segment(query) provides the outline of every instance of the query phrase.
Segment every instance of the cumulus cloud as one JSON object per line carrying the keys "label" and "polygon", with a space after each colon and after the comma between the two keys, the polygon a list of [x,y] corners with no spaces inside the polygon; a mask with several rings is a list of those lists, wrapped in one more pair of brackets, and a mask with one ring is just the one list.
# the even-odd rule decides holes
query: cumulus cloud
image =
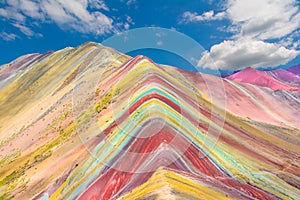
{"label": "cumulus cloud", "polygon": [[[211,47],[210,51],[205,51],[199,61],[198,66],[207,67],[214,69],[225,69],[232,70],[250,66],[255,67],[275,67],[287,63],[299,55],[299,43],[296,36],[300,26],[300,12],[296,0],[244,0],[227,0],[223,6],[223,11],[216,14],[212,11],[206,12],[202,14],[187,12],[183,13],[182,17],[182,21],[186,23],[194,22],[198,22],[210,20],[228,20],[232,25],[220,28],[233,34],[233,36],[222,42]],[[269,40],[276,41],[276,43],[269,43]]]}
{"label": "cumulus cloud", "polygon": [[225,18],[225,12],[220,12],[216,14],[215,14],[213,10],[209,11],[204,13],[200,15],[196,12],[191,12],[187,11],[183,13],[181,21],[181,23],[187,23],[200,21],[217,20],[221,20]]}
{"label": "cumulus cloud", "polygon": [[300,53],[295,50],[289,50],[284,47],[274,43],[269,43],[261,41],[249,39],[241,39],[234,41],[230,41],[226,40],[219,44],[212,46],[209,52],[207,51],[203,52],[201,58],[198,63],[198,67],[209,68],[216,70],[221,69],[234,70],[243,68],[251,66],[254,67],[274,67],[280,65],[285,64],[296,57]]}
{"label": "cumulus cloud", "polygon": [[0,10],[0,18],[10,21],[13,26],[17,28],[23,33],[28,36],[31,36],[37,34],[32,31],[30,26],[37,26],[42,23],[54,23],[64,30],[71,30],[87,34],[101,35],[114,32],[118,32],[124,26],[128,28],[128,25],[125,25],[125,22],[121,22],[115,23],[113,19],[105,15],[101,10],[110,11],[104,1],[98,0],[79,0],[77,1],[61,0],[6,0],[2,3],[0,2],[1,7]]}
{"label": "cumulus cloud", "polygon": [[228,17],[232,22],[234,26],[239,26],[241,30],[239,36],[249,36],[254,37],[260,39],[265,39],[280,38],[286,36],[294,31],[299,28],[300,24],[300,16],[299,9],[295,0],[284,0],[286,1],[278,0],[228,0],[226,13]]}

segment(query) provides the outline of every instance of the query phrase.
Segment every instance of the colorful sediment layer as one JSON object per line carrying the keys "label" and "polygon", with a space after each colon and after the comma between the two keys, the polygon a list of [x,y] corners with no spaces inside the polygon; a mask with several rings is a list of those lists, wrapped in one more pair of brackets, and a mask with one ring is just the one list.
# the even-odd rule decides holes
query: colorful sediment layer
{"label": "colorful sediment layer", "polygon": [[298,84],[300,80],[300,79],[297,75],[285,70],[281,70],[277,71],[278,70],[270,71],[261,71],[248,67],[248,68],[233,74],[227,77],[226,78],[233,81],[243,83],[248,83],[256,85],[270,88],[274,90],[286,90],[295,91],[299,90],[299,87],[295,87],[289,84],[295,83],[294,82]]}
{"label": "colorful sediment layer", "polygon": [[[0,135],[1,139],[0,198],[7,199],[170,199],[300,199],[300,163],[299,159],[300,147],[300,120],[297,116],[300,111],[300,90],[274,90],[249,84],[240,83],[214,76],[158,65],[148,58],[141,56],[131,58],[116,51],[95,43],[86,43],[76,48],[68,48],[55,52],[50,52],[44,55],[34,54],[22,57],[4,68],[1,73]],[[297,84],[290,87],[298,88]]]}

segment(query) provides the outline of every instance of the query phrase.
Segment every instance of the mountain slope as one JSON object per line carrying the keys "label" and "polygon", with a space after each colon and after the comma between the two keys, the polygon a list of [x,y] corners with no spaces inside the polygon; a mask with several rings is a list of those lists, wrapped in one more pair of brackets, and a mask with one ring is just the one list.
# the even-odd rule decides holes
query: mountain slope
{"label": "mountain slope", "polygon": [[159,168],[149,179],[148,181],[135,189],[129,193],[121,197],[120,199],[167,199],[175,199],[177,198],[188,199],[248,199],[248,196],[244,196],[236,191],[231,189],[225,185],[213,179],[203,175],[194,176],[167,168]]}
{"label": "mountain slope", "polygon": [[286,70],[288,70],[288,71],[300,76],[300,64],[298,65],[293,66]]}
{"label": "mountain slope", "polygon": [[233,74],[227,77],[226,78],[226,79],[242,83],[248,83],[256,85],[270,88],[274,90],[283,90],[296,91],[300,89],[298,87],[294,87],[287,84],[281,82],[263,71],[261,71],[248,67],[248,68]]}
{"label": "mountain slope", "polygon": [[[4,95],[2,108],[6,108],[6,112],[1,110],[1,166],[0,170],[2,198],[47,199],[143,199],[147,198],[162,199],[201,199],[216,196],[234,199],[291,199],[300,197],[299,182],[299,120],[296,116],[300,108],[299,93],[292,91],[281,91],[276,95],[270,90],[250,85],[242,85],[216,77],[204,74],[184,71],[176,68],[157,65],[150,59],[142,56],[132,58],[95,43],[86,43],[74,49],[70,48],[49,54],[27,66],[28,71],[22,72],[5,84],[0,93]],[[278,113],[271,108],[282,104],[287,106]],[[251,110],[246,112],[248,118],[242,114],[248,105]],[[35,82],[38,87],[29,89]],[[232,102],[240,104],[235,108]]]}
{"label": "mountain slope", "polygon": [[264,72],[269,75],[270,75],[276,79],[286,84],[300,87],[300,76],[297,75],[293,73],[286,70],[280,69],[277,70],[265,71]]}

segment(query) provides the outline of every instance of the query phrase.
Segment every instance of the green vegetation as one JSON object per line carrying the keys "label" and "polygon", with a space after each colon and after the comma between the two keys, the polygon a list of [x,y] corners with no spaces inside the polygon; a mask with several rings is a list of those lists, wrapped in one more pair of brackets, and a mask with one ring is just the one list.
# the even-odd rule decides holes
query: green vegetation
{"label": "green vegetation", "polygon": [[116,100],[112,98],[120,94],[120,90],[118,87],[113,93],[112,90],[108,91],[104,96],[104,97],[100,99],[101,100],[97,102],[95,108],[94,107],[95,112],[99,113],[103,110],[107,109],[108,105],[112,103],[116,102]]}
{"label": "green vegetation", "polygon": [[5,186],[0,197],[0,200],[3,199],[13,199],[14,197],[15,196],[11,194],[11,190],[12,191],[18,187],[20,191],[24,191],[26,188],[26,186],[27,182],[25,182],[26,178],[25,177],[21,178],[21,177],[25,175],[25,170],[29,168],[29,166],[30,160],[26,160],[28,161],[22,166],[19,169],[15,170],[4,178],[4,179],[0,181],[0,188],[4,186]]}
{"label": "green vegetation", "polygon": [[28,127],[23,126],[17,133],[13,133],[11,136],[6,139],[0,141],[0,147],[1,149],[5,147],[5,145],[6,145],[10,144],[8,143],[14,140],[18,137],[20,136],[20,134],[24,132]]}
{"label": "green vegetation", "polygon": [[0,161],[0,166],[2,166],[10,161],[14,160],[15,159],[21,155],[20,149],[16,149],[18,150],[14,150],[11,154],[9,154],[6,156],[1,160]]}
{"label": "green vegetation", "polygon": [[[30,169],[38,163],[46,159],[52,155],[53,150],[63,144],[69,140],[73,133],[75,133],[75,126],[73,120],[63,129],[58,125],[60,120],[64,120],[68,116],[68,112],[65,112],[60,116],[49,126],[53,128],[53,126],[58,126],[60,134],[52,139],[46,144],[37,149],[36,151],[29,155],[23,156],[21,159],[19,151],[17,151],[13,154],[9,155],[5,160],[0,160],[5,163],[8,158],[13,158],[15,159],[9,159],[12,161],[6,167],[6,169],[2,169],[0,173],[1,176],[4,177],[0,182],[0,191],[1,189],[0,199],[10,199],[14,198],[11,191],[22,191],[26,190],[27,179],[25,174],[26,170]],[[11,172],[5,176],[4,174],[13,167],[19,165],[19,167]],[[25,162],[22,160],[28,160]]]}

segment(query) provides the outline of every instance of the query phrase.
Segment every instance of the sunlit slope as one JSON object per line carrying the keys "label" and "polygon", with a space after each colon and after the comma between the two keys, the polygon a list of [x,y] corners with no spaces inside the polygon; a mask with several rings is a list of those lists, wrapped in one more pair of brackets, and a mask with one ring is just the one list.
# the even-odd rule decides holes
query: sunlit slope
{"label": "sunlit slope", "polygon": [[[273,118],[271,106],[279,105],[278,98],[270,90],[250,85],[243,85],[208,75],[180,70],[176,68],[157,65],[149,58],[138,56],[132,59],[113,50],[94,43],[86,43],[74,49],[70,48],[45,55],[19,70],[1,89],[2,106],[7,112],[1,110],[1,158],[0,179],[2,198],[49,199],[222,199],[295,199],[300,198],[299,183],[299,157],[300,133],[297,119],[293,120],[299,108],[299,94],[295,91],[284,91],[285,100],[280,103],[287,106],[278,118]],[[36,83],[39,87],[30,92],[29,87]],[[244,117],[243,109],[251,105]],[[281,125],[285,120],[289,123]],[[265,98],[270,100],[268,105]]]}

